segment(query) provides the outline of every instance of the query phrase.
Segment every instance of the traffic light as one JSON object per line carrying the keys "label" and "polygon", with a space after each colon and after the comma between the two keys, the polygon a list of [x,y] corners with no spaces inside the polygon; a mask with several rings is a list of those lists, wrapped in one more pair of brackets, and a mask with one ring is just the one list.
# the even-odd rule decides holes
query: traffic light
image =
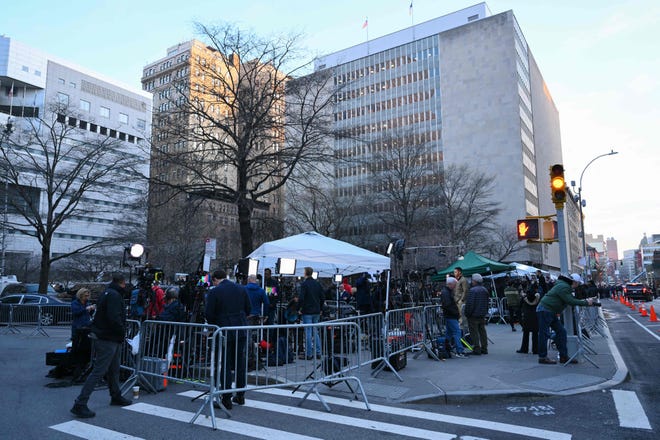
{"label": "traffic light", "polygon": [[566,200],[566,186],[564,176],[564,167],[560,164],[555,164],[550,167],[550,174],[551,192],[552,200],[555,204],[557,208],[561,208]]}
{"label": "traffic light", "polygon": [[539,233],[539,219],[521,219],[517,221],[517,234],[518,240],[537,240],[540,238]]}

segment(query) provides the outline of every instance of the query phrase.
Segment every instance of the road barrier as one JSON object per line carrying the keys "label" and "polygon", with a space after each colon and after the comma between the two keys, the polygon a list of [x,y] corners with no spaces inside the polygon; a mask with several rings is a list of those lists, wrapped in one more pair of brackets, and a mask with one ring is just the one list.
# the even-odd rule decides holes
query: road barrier
{"label": "road barrier", "polygon": [[44,336],[49,336],[45,330],[48,327],[61,326],[70,326],[72,321],[71,309],[70,305],[65,304],[61,305],[12,304],[10,305],[2,305],[0,312],[0,324],[7,324],[2,333],[21,333],[20,327],[35,327],[30,335],[42,334]]}
{"label": "road barrier", "polygon": [[[221,404],[223,398],[229,398],[230,394],[265,388],[288,387],[304,388],[306,392],[301,403],[313,392],[329,412],[329,407],[317,390],[322,385],[331,387],[344,382],[357,398],[359,392],[369,410],[368,402],[360,380],[349,373],[360,368],[360,331],[357,323],[331,321],[314,324],[290,325],[225,327],[221,329],[214,325],[179,323],[156,321],[145,321],[139,327],[139,349],[137,355],[123,355],[122,366],[133,370],[131,376],[122,386],[124,393],[137,384],[152,393],[164,389],[169,381],[188,384],[200,390],[201,405],[191,421],[192,424],[204,410],[208,409],[214,430],[216,426],[213,402],[217,404],[229,418],[230,414]],[[309,349],[310,356],[303,355],[299,360],[294,354],[299,349]],[[319,335],[308,345],[304,343],[307,332]],[[235,387],[231,387],[232,377],[227,372],[233,370],[236,374]],[[127,340],[124,348],[128,351],[131,344]]]}

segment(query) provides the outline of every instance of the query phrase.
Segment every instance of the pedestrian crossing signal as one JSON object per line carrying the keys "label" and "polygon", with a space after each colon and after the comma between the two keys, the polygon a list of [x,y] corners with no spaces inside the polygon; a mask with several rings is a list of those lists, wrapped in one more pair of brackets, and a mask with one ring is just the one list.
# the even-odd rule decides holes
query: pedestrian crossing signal
{"label": "pedestrian crossing signal", "polygon": [[521,219],[517,221],[517,234],[518,240],[536,240],[540,238],[539,231],[539,219]]}

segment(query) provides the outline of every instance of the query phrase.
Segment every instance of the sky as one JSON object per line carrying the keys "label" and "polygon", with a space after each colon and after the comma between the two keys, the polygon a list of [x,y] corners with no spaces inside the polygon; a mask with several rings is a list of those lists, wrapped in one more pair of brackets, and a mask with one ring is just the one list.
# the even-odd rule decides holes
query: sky
{"label": "sky", "polygon": [[[563,158],[567,182],[576,181],[576,188],[583,170],[582,193],[585,202],[585,229],[587,233],[617,239],[620,258],[624,250],[637,248],[644,234],[660,233],[660,155],[658,151],[660,116],[660,49],[660,3],[656,0],[491,0],[486,2],[493,14],[513,10],[557,107],[560,117]],[[197,37],[194,23],[215,24],[230,22],[264,36],[286,33],[302,33],[310,58],[358,44],[370,39],[479,3],[475,0],[413,0],[413,15],[409,14],[410,0],[245,0],[241,2],[222,0],[130,0],[69,0],[65,2],[46,0],[23,0],[4,3],[0,17],[0,33],[138,89],[143,66],[165,56],[167,47]],[[619,154],[598,158],[585,170],[591,159],[614,150]],[[368,16],[368,28],[362,28]]]}

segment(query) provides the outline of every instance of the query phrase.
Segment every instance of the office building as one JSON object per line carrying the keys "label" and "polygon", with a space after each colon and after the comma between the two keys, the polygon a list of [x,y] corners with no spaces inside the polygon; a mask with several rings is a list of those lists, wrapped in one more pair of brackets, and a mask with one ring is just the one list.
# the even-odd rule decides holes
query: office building
{"label": "office building", "polygon": [[[353,159],[339,164],[335,172],[337,195],[347,202],[379,192],[373,185],[373,167],[367,166],[379,152],[390,149],[393,143],[424,144],[427,148],[422,158],[427,173],[421,178],[431,182],[451,166],[465,165],[492,176],[495,190],[492,197],[501,210],[494,223],[515,232],[516,219],[556,213],[550,195],[548,168],[562,160],[558,111],[513,11],[492,14],[485,2],[318,58],[315,62],[315,70],[332,69],[338,94],[335,109],[335,130],[347,135],[334,140],[338,157]],[[353,215],[360,218],[343,236],[347,239],[374,249],[401,232],[391,228],[371,212],[361,212],[358,208]],[[559,268],[558,244],[535,244],[506,257],[510,260],[525,261],[551,268]],[[417,232],[412,245],[443,245],[431,227],[426,234]],[[576,237],[577,231],[567,231],[567,237]],[[393,209],[384,202],[377,209]],[[428,208],[432,209],[437,200],[430,199]]]}
{"label": "office building", "polygon": [[[138,89],[133,89],[101,75],[44,53],[8,37],[0,36],[0,116],[11,122],[15,137],[27,133],[38,118],[66,126],[72,133],[66,142],[84,141],[90,143],[104,142],[116,149],[116,154],[133,157],[139,164],[137,172],[148,174],[148,154],[143,143],[150,137],[151,113],[151,95]],[[144,179],[130,178],[127,172],[111,172],[103,187],[92,187],[85,193],[80,205],[71,217],[64,221],[54,234],[51,250],[52,257],[65,254],[116,238],[130,230],[135,235],[144,234],[146,207],[140,200],[146,194],[147,186]],[[17,228],[3,228],[4,253],[7,258],[6,272],[16,272],[21,280],[38,266],[41,248],[29,225],[17,227],[26,233],[19,233]],[[32,189],[32,201],[38,205],[42,215],[46,204],[43,177],[32,168],[20,173],[19,186]],[[4,210],[9,224],[25,224],[13,210],[10,204],[5,203]],[[118,256],[113,261],[120,262],[122,249],[109,249]],[[18,190],[7,184],[9,198]],[[69,156],[59,160],[72,160]],[[44,156],[45,152],[33,153]],[[59,112],[66,108],[67,114]]]}
{"label": "office building", "polygon": [[[168,48],[165,56],[146,65],[143,70],[142,84],[145,91],[154,93],[154,114],[151,173],[154,178],[149,190],[148,241],[152,263],[167,268],[166,272],[191,272],[201,266],[203,252],[213,249],[207,255],[216,267],[232,268],[242,256],[237,203],[224,201],[180,189],[188,184],[237,188],[237,172],[221,156],[221,147],[208,139],[228,139],[227,133],[212,126],[214,121],[228,122],[239,110],[231,107],[229,95],[234,91],[221,82],[223,77],[240,78],[242,67],[249,66],[249,61],[241,61],[236,54],[224,54],[198,40],[190,40]],[[274,191],[260,202],[255,202],[251,223],[255,236],[274,234],[278,238],[280,227],[275,226],[281,216],[282,191]],[[184,164],[184,157],[195,155],[200,165],[206,161],[218,165],[216,169],[203,171],[193,163]],[[208,138],[189,133],[205,125]],[[206,172],[214,173],[206,182],[201,175]],[[206,141],[209,146],[202,151],[198,150]],[[216,243],[209,248],[204,245],[208,242]],[[263,148],[274,148],[270,145]]]}

